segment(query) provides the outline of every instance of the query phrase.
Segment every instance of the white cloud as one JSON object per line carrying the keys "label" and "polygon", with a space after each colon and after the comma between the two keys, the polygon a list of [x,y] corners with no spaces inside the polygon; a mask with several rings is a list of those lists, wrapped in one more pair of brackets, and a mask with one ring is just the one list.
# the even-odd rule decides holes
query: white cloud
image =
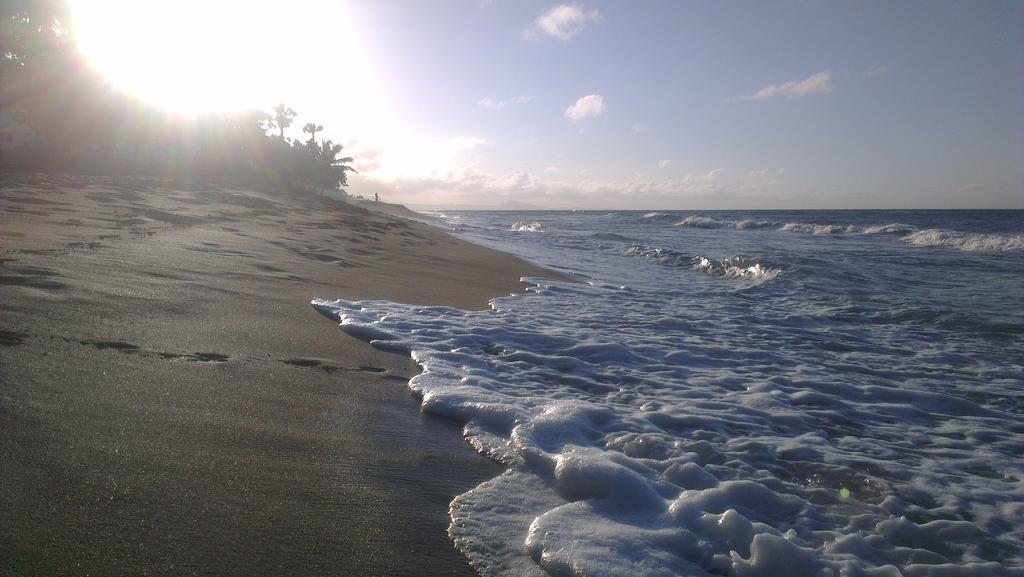
{"label": "white cloud", "polygon": [[832,92],[831,79],[831,74],[829,70],[825,70],[798,81],[791,81],[780,84],[771,84],[752,94],[733,97],[726,100],[726,102],[745,101],[758,101],[780,96],[791,97],[800,97],[818,94],[826,94]]}
{"label": "white cloud", "polygon": [[[364,149],[359,151],[358,155],[355,159],[353,166],[361,173],[366,173],[371,174],[380,168],[381,164],[381,151],[374,149]],[[346,147],[351,149],[352,145],[346,145]],[[346,152],[348,155],[350,152]]]}
{"label": "white cloud", "polygon": [[751,170],[748,175],[747,184],[751,189],[763,190],[763,189],[776,186],[782,184],[782,179],[785,173],[784,168],[764,168],[760,169]]}
{"label": "white cloud", "polygon": [[631,130],[634,134],[639,134],[645,132],[645,129],[641,123],[637,122],[632,125]]}
{"label": "white cloud", "polygon": [[508,106],[523,104],[533,101],[531,96],[514,96],[508,99],[500,100],[490,97],[486,97],[480,100],[478,104],[482,107],[489,110],[497,112]]}
{"label": "white cloud", "polygon": [[872,64],[867,66],[863,74],[867,77],[872,77],[877,76],[883,74],[889,70],[889,66],[878,64]]}
{"label": "white cloud", "polygon": [[599,116],[606,109],[601,95],[591,94],[580,98],[571,106],[566,109],[564,116],[570,120],[577,121],[586,118]]}
{"label": "white cloud", "polygon": [[657,165],[659,169],[663,169],[667,168],[672,164],[672,160],[670,159],[663,159],[658,161]]}
{"label": "white cloud", "polygon": [[543,169],[543,173],[551,174],[560,172],[560,167],[556,166],[548,166]]}
{"label": "white cloud", "polygon": [[528,204],[544,208],[595,207],[624,207],[655,208],[723,206],[744,192],[740,186],[728,187],[721,182],[722,169],[687,174],[679,178],[661,179],[598,180],[587,178],[588,171],[580,170],[578,178],[556,180],[540,179],[528,172],[515,172],[507,174],[490,174],[470,166],[426,177],[412,178],[378,179],[361,175],[348,190],[352,194],[369,194],[378,192],[389,201],[424,206],[498,207],[512,203]]}
{"label": "white cloud", "polygon": [[355,166],[361,177],[377,179],[389,179],[428,176],[449,171],[456,167],[469,166],[479,161],[480,150],[491,143],[489,139],[477,136],[466,135],[443,138],[408,135],[392,140],[377,142],[369,142],[349,141],[346,145],[346,154],[355,157]]}
{"label": "white cloud", "polygon": [[567,42],[590,24],[602,21],[602,17],[597,10],[586,11],[581,4],[561,4],[552,8],[537,18],[526,32],[527,38],[542,34]]}
{"label": "white cloud", "polygon": [[779,177],[785,173],[784,168],[763,168],[761,169],[756,169],[749,172],[750,177],[757,179],[767,179]]}

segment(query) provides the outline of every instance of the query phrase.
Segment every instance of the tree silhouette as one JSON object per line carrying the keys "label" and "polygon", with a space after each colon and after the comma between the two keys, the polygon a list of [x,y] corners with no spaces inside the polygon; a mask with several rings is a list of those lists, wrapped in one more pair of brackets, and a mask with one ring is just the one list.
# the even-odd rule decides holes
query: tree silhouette
{"label": "tree silhouette", "polygon": [[280,131],[280,138],[284,140],[284,129],[291,126],[293,120],[297,113],[291,108],[286,106],[283,102],[273,108],[274,116],[274,122]]}
{"label": "tree silhouette", "polygon": [[310,134],[309,144],[315,145],[315,135],[316,133],[324,130],[324,127],[315,123],[308,123],[302,128],[303,132]]}
{"label": "tree silhouette", "polygon": [[317,156],[322,162],[334,172],[338,180],[338,184],[342,187],[347,186],[347,172],[358,173],[355,169],[347,164],[355,160],[351,157],[338,157],[344,148],[342,144],[336,144],[329,140],[324,140],[319,148]]}
{"label": "tree silhouette", "polygon": [[272,115],[268,113],[260,111],[262,113],[257,122],[257,128],[266,136],[270,135],[266,133],[273,131],[277,126],[276,121]]}

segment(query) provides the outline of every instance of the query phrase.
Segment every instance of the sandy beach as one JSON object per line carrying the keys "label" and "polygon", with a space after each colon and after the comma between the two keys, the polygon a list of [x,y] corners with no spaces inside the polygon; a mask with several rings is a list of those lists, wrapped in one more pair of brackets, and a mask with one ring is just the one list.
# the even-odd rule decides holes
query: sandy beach
{"label": "sandy beach", "polygon": [[56,176],[4,176],[0,190],[0,575],[474,575],[472,568],[446,539],[450,499],[501,471],[499,467],[474,453],[462,440],[459,424],[423,414],[404,383],[417,370],[410,359],[383,353],[344,334],[309,307],[311,297],[389,300],[482,309],[490,298],[522,289],[519,276],[546,273],[516,258],[460,241],[434,228],[318,196],[241,190],[140,179]]}

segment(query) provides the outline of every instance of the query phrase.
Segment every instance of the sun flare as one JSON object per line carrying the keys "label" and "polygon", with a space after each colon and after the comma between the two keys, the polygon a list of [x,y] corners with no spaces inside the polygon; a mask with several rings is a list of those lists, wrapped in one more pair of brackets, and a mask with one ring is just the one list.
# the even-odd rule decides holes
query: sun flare
{"label": "sun flare", "polygon": [[[337,2],[314,1],[294,2],[286,6],[265,0],[221,0],[214,2],[199,0],[157,1],[121,0],[76,0],[72,6],[79,46],[83,53],[119,87],[168,110],[183,113],[236,110],[255,107],[266,108],[279,101],[287,101],[297,108],[318,100],[320,94],[330,94],[339,105],[362,110],[379,107],[378,83],[354,34],[351,18]],[[344,84],[346,91],[334,90]]]}
{"label": "sun flare", "polygon": [[[72,10],[79,48],[117,87],[178,115],[234,111],[255,108],[266,110],[281,101],[300,112],[297,123],[289,135],[296,138],[303,123],[313,121],[326,127],[322,137],[345,143],[350,153],[365,160],[357,165],[361,173],[374,172],[378,175],[427,172],[425,150],[440,150],[431,139],[416,135],[400,117],[385,69],[368,48],[355,5],[338,1],[304,0],[283,5],[267,0],[226,0],[210,1],[72,0]],[[447,167],[447,160],[428,168]]]}

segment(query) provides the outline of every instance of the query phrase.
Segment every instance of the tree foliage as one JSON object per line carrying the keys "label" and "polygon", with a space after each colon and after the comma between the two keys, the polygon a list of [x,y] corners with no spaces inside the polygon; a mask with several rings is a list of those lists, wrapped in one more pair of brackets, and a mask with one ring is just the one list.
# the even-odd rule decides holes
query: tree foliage
{"label": "tree foliage", "polygon": [[273,108],[273,117],[274,123],[280,130],[279,138],[284,139],[284,130],[292,125],[293,120],[297,113],[292,109],[283,103],[280,103]]}
{"label": "tree foliage", "polygon": [[315,123],[308,123],[302,128],[303,132],[310,134],[310,138],[308,142],[315,145],[315,137],[316,133],[324,130],[324,127]]}
{"label": "tree foliage", "polygon": [[319,152],[316,156],[327,166],[332,168],[342,187],[347,186],[347,172],[357,173],[355,169],[349,164],[355,161],[352,157],[339,157],[344,147],[340,144],[336,144],[329,140],[326,140],[321,143]]}

